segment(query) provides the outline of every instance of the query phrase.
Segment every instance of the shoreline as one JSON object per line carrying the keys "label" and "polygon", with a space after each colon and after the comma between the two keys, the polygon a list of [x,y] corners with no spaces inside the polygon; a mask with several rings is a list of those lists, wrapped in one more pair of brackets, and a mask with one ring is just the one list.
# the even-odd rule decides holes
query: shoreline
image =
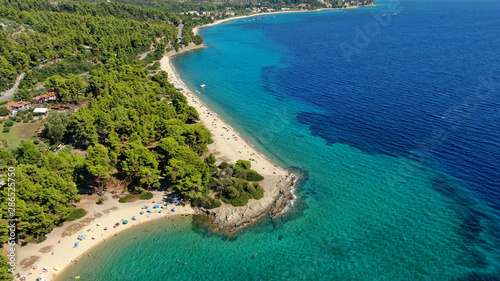
{"label": "shoreline", "polygon": [[[188,104],[194,107],[200,115],[200,120],[213,135],[214,143],[209,145],[208,153],[212,153],[216,156],[218,164],[223,161],[234,163],[240,159],[249,160],[244,156],[251,157],[252,168],[265,177],[264,181],[259,182],[265,190],[264,196],[261,200],[250,199],[247,206],[237,207],[223,203],[221,207],[214,210],[203,210],[189,206],[177,208],[175,215],[167,210],[159,216],[158,211],[148,214],[140,215],[142,205],[153,205],[152,201],[158,202],[162,200],[165,192],[155,191],[152,200],[139,200],[129,203],[120,203],[112,197],[112,193],[104,194],[105,202],[101,205],[94,204],[98,197],[92,196],[85,196],[77,207],[87,210],[87,215],[80,219],[64,223],[63,226],[54,228],[43,243],[17,247],[16,273],[23,275],[27,281],[35,280],[39,275],[45,275],[48,280],[60,280],[75,264],[72,262],[84,257],[95,248],[124,231],[156,220],[174,217],[192,215],[201,215],[207,217],[211,222],[215,230],[225,231],[230,234],[243,229],[267,214],[274,216],[283,214],[290,210],[295,200],[294,187],[299,178],[273,163],[246,140],[241,137],[228,123],[220,119],[218,115],[204,105],[198,97],[190,92],[170,62],[172,57],[207,47],[203,44],[199,45],[190,44],[178,52],[172,51],[165,54],[160,61],[160,69],[167,71],[170,83],[184,88],[183,94],[188,98]],[[216,21],[213,23],[195,27],[193,30],[196,35],[200,28],[216,25],[227,21],[250,17],[283,13],[314,12],[328,9],[292,11],[281,11],[234,17]],[[76,248],[72,247],[80,234],[88,236]],[[113,228],[113,224],[122,220],[129,220],[128,224]],[[216,135],[221,132],[229,135],[234,134],[235,138],[221,138]],[[67,236],[64,232],[78,224],[80,228],[75,230]],[[131,220],[132,216],[137,216],[139,220]],[[42,269],[48,267],[47,272]],[[104,227],[109,227],[105,232]]]}
{"label": "shoreline", "polygon": [[203,28],[217,25],[228,21],[240,19],[247,18],[277,14],[294,13],[312,12],[316,12],[332,10],[342,10],[355,9],[365,7],[370,7],[377,6],[374,4],[372,5],[355,6],[351,6],[344,8],[322,8],[311,10],[299,10],[279,11],[267,12],[244,15],[232,17],[216,20],[212,23],[204,24],[205,25],[196,26],[193,28],[193,32],[196,36],[197,35],[200,29]]}
{"label": "shoreline", "polygon": [[[72,262],[82,258],[95,248],[107,240],[111,239],[123,231],[157,220],[186,215],[191,215],[195,213],[191,206],[176,206],[176,213],[171,212],[172,204],[160,214],[158,209],[153,209],[154,201],[158,204],[166,193],[159,191],[153,191],[154,197],[149,200],[139,200],[128,203],[119,203],[117,199],[112,198],[112,193],[107,193],[102,197],[106,199],[102,205],[95,204],[98,196],[94,195],[84,197],[78,205],[78,208],[83,208],[88,212],[84,217],[70,222],[65,222],[63,226],[54,228],[45,241],[39,244],[30,244],[17,248],[16,272],[25,275],[27,281],[35,280],[42,274],[46,276],[47,280],[58,280],[75,264]],[[72,247],[80,234],[88,236],[76,248]],[[146,212],[140,215],[142,205],[148,205],[155,211],[149,214]],[[113,225],[119,221],[121,225],[114,229]],[[123,224],[122,220],[129,220],[129,224]],[[137,216],[139,220],[132,220],[132,216]],[[42,269],[47,266],[49,268],[46,272]],[[105,226],[109,229],[104,230]]]}
{"label": "shoreline", "polygon": [[182,80],[172,64],[171,58],[203,47],[205,46],[192,46],[188,45],[186,49],[176,52],[172,51],[165,54],[160,61],[160,69],[167,72],[169,82],[179,88],[183,88],[182,92],[186,97],[189,105],[194,107],[200,115],[200,122],[211,132],[214,143],[208,145],[208,153],[213,153],[217,160],[217,164],[226,161],[233,164],[240,159],[251,161],[252,168],[264,176],[264,180],[258,183],[265,189],[264,198],[257,200],[251,199],[247,205],[242,207],[237,207],[224,203],[219,208],[208,210],[199,208],[195,209],[196,214],[208,216],[212,223],[212,229],[216,231],[223,231],[231,234],[250,222],[254,221],[267,214],[277,215],[282,213],[290,201],[296,197],[291,193],[297,177],[274,163],[254,147],[249,141],[245,139],[215,112],[204,104],[201,99],[192,92]]}

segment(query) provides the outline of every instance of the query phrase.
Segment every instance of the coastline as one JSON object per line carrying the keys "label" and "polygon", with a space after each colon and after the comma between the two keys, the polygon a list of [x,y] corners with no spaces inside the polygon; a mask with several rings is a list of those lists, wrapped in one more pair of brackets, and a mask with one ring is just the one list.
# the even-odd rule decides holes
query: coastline
{"label": "coastline", "polygon": [[204,104],[182,81],[171,62],[172,57],[205,47],[203,46],[188,46],[178,52],[173,51],[166,53],[160,61],[160,69],[168,73],[169,82],[184,89],[182,93],[186,96],[189,105],[194,107],[200,115],[200,121],[212,134],[214,143],[208,145],[208,153],[213,153],[217,160],[217,164],[226,161],[234,164],[238,159],[251,160],[252,168],[264,176],[264,180],[259,182],[265,191],[264,198],[259,200],[251,199],[246,206],[238,207],[223,203],[221,207],[209,210],[194,207],[195,214],[208,216],[211,221],[213,230],[233,233],[243,226],[267,214],[276,215],[282,212],[294,197],[292,189],[297,177],[276,165],[258,151],[226,122],[220,119],[218,115]]}
{"label": "coastline", "polygon": [[[83,208],[87,211],[87,215],[75,221],[65,222],[63,226],[54,229],[43,243],[37,244],[30,244],[17,248],[16,272],[26,276],[27,281],[35,280],[42,274],[46,276],[47,280],[57,280],[73,265],[73,261],[84,257],[87,253],[107,240],[116,236],[122,231],[157,220],[184,215],[191,215],[195,213],[191,206],[177,207],[175,213],[171,212],[172,204],[159,215],[158,208],[153,213],[140,215],[142,205],[154,206],[152,201],[159,202],[163,199],[165,192],[155,191],[152,200],[139,200],[128,203],[119,203],[117,199],[112,198],[112,194],[108,193],[103,196],[105,200],[102,205],[95,204],[98,196],[87,196],[78,204],[78,208]],[[79,235],[88,236],[76,248],[72,248]],[[115,222],[120,222],[120,226],[113,228]],[[128,224],[122,224],[122,220],[129,220]],[[132,220],[132,216],[137,216],[139,220]],[[49,268],[46,272],[42,271],[45,266]],[[108,230],[103,229],[108,226]],[[94,241],[91,237],[96,237]]]}
{"label": "coastline", "polygon": [[251,14],[232,17],[216,20],[212,23],[204,24],[205,25],[196,26],[193,28],[193,32],[195,35],[198,34],[199,30],[202,28],[213,26],[229,21],[234,20],[253,17],[270,15],[277,14],[292,13],[313,12],[317,12],[329,10],[339,10],[354,9],[364,7],[371,7],[376,5],[374,4],[370,5],[356,6],[351,6],[344,8],[322,8],[311,10],[298,10],[282,11],[278,11],[259,13]]}
{"label": "coastline", "polygon": [[[160,61],[160,69],[167,71],[171,83],[186,89],[183,93],[188,99],[188,104],[194,107],[200,115],[200,121],[213,133],[214,143],[209,145],[209,153],[213,153],[217,158],[217,164],[226,161],[233,163],[240,159],[253,159],[251,167],[266,178],[260,183],[265,190],[264,198],[257,200],[251,199],[247,205],[242,207],[236,207],[223,203],[221,207],[214,210],[207,210],[186,206],[178,209],[175,214],[166,211],[160,215],[156,212],[149,214],[140,215],[142,205],[152,205],[152,201],[158,202],[162,200],[165,192],[154,192],[154,198],[150,200],[140,200],[129,203],[120,203],[109,193],[104,195],[105,201],[102,205],[96,205],[94,196],[87,196],[78,204],[78,208],[83,208],[87,211],[87,215],[80,219],[70,222],[65,222],[63,226],[57,227],[49,234],[44,242],[39,244],[30,244],[17,248],[17,261],[16,274],[24,275],[27,281],[35,280],[39,275],[45,275],[48,280],[60,280],[70,268],[74,265],[73,261],[82,258],[106,240],[116,236],[122,231],[160,219],[188,215],[203,215],[211,220],[214,230],[218,230],[233,233],[267,214],[274,216],[284,213],[291,208],[294,199],[293,188],[298,178],[294,175],[277,166],[254,148],[249,142],[245,140],[215,113],[205,106],[200,99],[191,93],[182,81],[171,64],[172,57],[207,47],[203,44],[199,45],[192,43],[178,52],[172,51],[165,54]],[[312,12],[326,9],[319,10],[289,11],[283,11],[233,17],[217,21],[210,24],[195,27],[193,30],[196,35],[200,28],[216,25],[227,21],[250,17],[281,13]],[[72,248],[79,235],[87,236],[76,248]],[[68,236],[63,233],[76,225],[80,225],[78,229]],[[229,135],[235,134],[237,140],[219,137],[225,133]],[[128,224],[113,228],[114,223],[129,220]],[[139,221],[132,220],[132,216],[139,216]],[[106,232],[103,227],[109,227]],[[47,271],[42,270],[47,266]]]}

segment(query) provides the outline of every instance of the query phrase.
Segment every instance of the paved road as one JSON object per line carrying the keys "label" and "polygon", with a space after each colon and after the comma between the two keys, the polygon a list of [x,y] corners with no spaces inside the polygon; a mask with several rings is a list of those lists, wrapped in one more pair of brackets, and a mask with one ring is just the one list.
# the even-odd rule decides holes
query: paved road
{"label": "paved road", "polygon": [[147,54],[151,52],[152,51],[148,51],[144,53],[138,55],[139,59],[140,60],[146,59],[144,58],[148,55]]}
{"label": "paved road", "polygon": [[5,92],[0,98],[0,101],[3,101],[13,97],[15,93],[16,92],[18,87],[21,80],[24,76],[25,73],[21,73],[16,79],[14,84],[12,88],[6,91]]}
{"label": "paved road", "polygon": [[178,27],[178,33],[177,37],[179,40],[179,42],[182,38],[182,33],[183,23],[181,22]]}

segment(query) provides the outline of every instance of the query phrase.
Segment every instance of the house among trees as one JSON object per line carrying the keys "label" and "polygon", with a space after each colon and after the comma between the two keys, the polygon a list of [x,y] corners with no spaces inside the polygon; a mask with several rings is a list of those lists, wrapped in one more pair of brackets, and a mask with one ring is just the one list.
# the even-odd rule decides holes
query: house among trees
{"label": "house among trees", "polygon": [[28,109],[31,107],[31,103],[29,102],[20,101],[18,102],[14,102],[9,104],[8,107],[10,110],[12,115],[14,115],[19,111]]}
{"label": "house among trees", "polygon": [[32,99],[34,99],[36,103],[45,103],[49,101],[53,101],[57,99],[57,95],[56,92],[51,92],[46,94],[38,96],[37,96]]}

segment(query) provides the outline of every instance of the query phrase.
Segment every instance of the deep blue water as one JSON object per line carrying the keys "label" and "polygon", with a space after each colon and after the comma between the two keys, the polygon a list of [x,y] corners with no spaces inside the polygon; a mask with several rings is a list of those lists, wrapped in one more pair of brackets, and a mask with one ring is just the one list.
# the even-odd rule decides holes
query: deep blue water
{"label": "deep blue water", "polygon": [[[271,15],[237,20],[200,30],[209,48],[178,57],[173,62],[186,83],[203,101],[269,157],[284,167],[294,167],[304,178],[298,189],[298,200],[290,213],[277,219],[266,218],[234,239],[209,234],[188,219],[183,220],[183,233],[163,232],[169,223],[157,224],[158,231],[133,242],[132,247],[118,247],[140,233],[131,231],[97,249],[103,261],[84,261],[67,276],[81,275],[86,280],[345,280],[354,278],[364,280],[500,280],[500,50],[500,1],[377,1],[377,6],[353,10]],[[112,265],[105,271],[91,270],[100,263]],[[185,265],[176,260],[188,261]]]}

